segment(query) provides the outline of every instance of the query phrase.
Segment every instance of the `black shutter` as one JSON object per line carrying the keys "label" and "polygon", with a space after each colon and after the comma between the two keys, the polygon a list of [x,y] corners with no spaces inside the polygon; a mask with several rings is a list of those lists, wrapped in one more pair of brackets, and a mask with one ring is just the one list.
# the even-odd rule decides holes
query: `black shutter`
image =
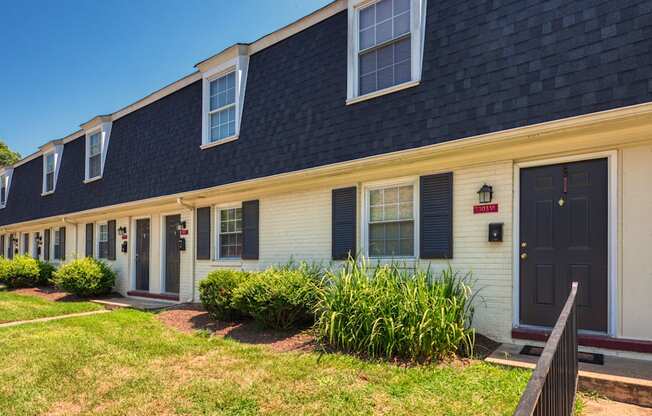
{"label": "black shutter", "polygon": [[257,260],[259,257],[259,200],[254,200],[252,201],[247,201],[242,203],[243,223],[243,238],[242,259]]}
{"label": "black shutter", "polygon": [[9,259],[13,259],[14,257],[15,251],[15,247],[14,236],[15,235],[11,234],[9,236],[9,250],[7,258]]}
{"label": "black shutter", "polygon": [[333,260],[346,260],[350,256],[356,256],[356,221],[357,199],[357,187],[349,187],[351,188],[334,189],[332,192],[332,256]]}
{"label": "black shutter", "polygon": [[196,255],[198,260],[211,260],[211,207],[197,208],[197,225],[196,229],[197,247],[197,253]]}
{"label": "black shutter", "polygon": [[27,233],[23,235],[23,254],[28,255],[29,255],[29,245],[30,237],[29,233]]}
{"label": "black shutter", "polygon": [[448,173],[420,177],[420,257],[424,259],[453,259],[453,173]]}
{"label": "black shutter", "polygon": [[65,262],[66,257],[65,252],[66,254],[66,227],[61,227],[60,230],[60,246],[59,244],[60,250],[60,259]]}
{"label": "black shutter", "polygon": [[94,224],[90,223],[86,224],[85,239],[85,256],[88,257],[93,257],[94,249]]}
{"label": "black shutter", "polygon": [[0,257],[4,257],[6,256],[5,245],[5,235],[1,235],[3,236],[0,236]]}
{"label": "black shutter", "polygon": [[49,262],[50,258],[50,239],[51,231],[47,228],[44,232],[44,260]]}
{"label": "black shutter", "polygon": [[108,230],[108,253],[107,258],[112,261],[116,260],[116,220],[111,220],[107,222]]}

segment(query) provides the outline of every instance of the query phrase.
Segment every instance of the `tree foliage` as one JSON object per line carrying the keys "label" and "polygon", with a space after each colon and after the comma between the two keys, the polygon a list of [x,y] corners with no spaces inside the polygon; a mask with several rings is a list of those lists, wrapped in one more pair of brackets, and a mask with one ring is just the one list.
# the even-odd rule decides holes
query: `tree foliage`
{"label": "tree foliage", "polygon": [[21,159],[21,155],[18,153],[11,150],[4,141],[0,139],[0,167],[4,167],[7,166],[12,165],[17,162]]}

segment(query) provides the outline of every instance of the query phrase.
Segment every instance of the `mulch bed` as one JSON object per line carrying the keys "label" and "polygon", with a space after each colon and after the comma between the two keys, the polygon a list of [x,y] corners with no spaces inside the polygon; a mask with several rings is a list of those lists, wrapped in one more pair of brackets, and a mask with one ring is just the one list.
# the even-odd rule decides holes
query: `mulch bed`
{"label": "mulch bed", "polygon": [[[182,305],[178,307],[171,308],[157,314],[157,318],[166,325],[186,333],[192,333],[199,330],[205,330],[215,336],[233,339],[246,344],[264,345],[278,352],[300,351],[305,352],[314,351],[320,347],[313,336],[307,330],[280,331],[261,328],[258,324],[251,320],[245,320],[237,322],[225,322],[212,320],[202,306],[198,305]],[[482,360],[491,354],[501,344],[477,333],[475,341],[475,348],[473,360]],[[472,360],[457,358],[453,360],[463,365]],[[402,360],[396,359],[396,364],[410,364]]]}
{"label": "mulch bed", "polygon": [[199,330],[207,330],[213,335],[236,340],[242,343],[260,345],[264,345],[278,352],[298,351],[303,352],[316,350],[317,345],[313,336],[306,331],[299,330],[291,331],[280,331],[261,328],[258,324],[251,320],[246,320],[235,322],[225,322],[212,320],[204,309],[199,305],[183,305],[178,307],[165,310],[157,315],[158,319],[165,324],[183,332],[190,333]]}
{"label": "mulch bed", "polygon": [[84,300],[75,295],[70,294],[66,292],[60,291],[55,288],[51,287],[41,287],[39,288],[25,288],[12,290],[13,293],[25,295],[36,296],[51,301],[58,302],[62,302],[81,301]]}

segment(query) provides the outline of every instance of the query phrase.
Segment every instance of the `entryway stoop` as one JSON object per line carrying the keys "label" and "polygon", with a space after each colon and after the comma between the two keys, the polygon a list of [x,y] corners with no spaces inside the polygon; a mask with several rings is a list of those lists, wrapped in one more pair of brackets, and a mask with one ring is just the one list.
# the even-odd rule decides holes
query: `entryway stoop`
{"label": "entryway stoop", "polygon": [[[633,404],[652,408],[652,361],[637,360],[610,356],[604,356],[604,365],[598,365],[579,362],[579,389],[584,392],[594,392],[614,401]],[[533,369],[536,365],[538,357],[520,354],[524,345],[503,344],[484,360],[494,364],[515,367]]]}

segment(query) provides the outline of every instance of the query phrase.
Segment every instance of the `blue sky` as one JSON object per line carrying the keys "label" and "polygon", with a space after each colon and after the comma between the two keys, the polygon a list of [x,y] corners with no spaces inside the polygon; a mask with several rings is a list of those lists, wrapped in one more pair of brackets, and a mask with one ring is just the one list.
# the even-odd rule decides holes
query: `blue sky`
{"label": "blue sky", "polygon": [[194,64],[237,42],[251,42],[327,4],[330,0],[93,0],[28,1],[0,0],[0,137],[13,149],[26,157],[47,141],[63,137],[77,130],[81,124],[96,115],[113,112],[192,72]]}

